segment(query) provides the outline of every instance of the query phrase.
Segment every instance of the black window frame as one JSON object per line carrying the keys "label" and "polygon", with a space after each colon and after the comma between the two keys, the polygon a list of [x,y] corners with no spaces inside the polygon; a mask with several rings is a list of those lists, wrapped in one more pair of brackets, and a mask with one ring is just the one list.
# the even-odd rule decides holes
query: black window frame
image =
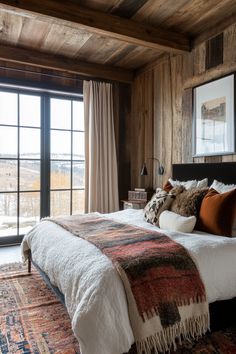
{"label": "black window frame", "polygon": [[[40,192],[40,218],[45,217],[50,215],[50,164],[51,160],[50,155],[50,135],[51,131],[50,122],[50,98],[65,99],[75,101],[83,101],[83,96],[82,92],[77,92],[73,90],[67,93],[67,89],[56,87],[52,85],[42,88],[41,85],[37,86],[37,85],[22,81],[21,87],[18,80],[16,85],[15,80],[0,80],[0,91],[18,94],[17,103],[17,125],[0,124],[0,126],[13,127],[13,126],[17,128],[18,140],[17,147],[18,149],[16,158],[0,157],[0,160],[12,160],[17,161],[17,191],[4,191],[0,194],[9,193],[17,193],[17,227],[18,233],[20,228],[19,222],[20,212],[20,202],[19,204],[20,193],[36,192]],[[19,123],[19,100],[20,94],[23,94],[41,97],[41,112],[40,127],[26,126],[21,126]],[[40,155],[39,159],[25,158],[20,158],[19,150],[20,140],[19,136],[21,127],[24,128],[29,128],[40,129]],[[25,191],[20,189],[20,160],[31,160],[40,161],[40,191],[29,190]],[[17,234],[19,235],[0,236],[0,246],[20,244],[25,234]],[[72,163],[71,164],[71,173],[70,212],[72,212],[72,190],[74,190],[72,183]],[[72,160],[72,150],[71,153],[71,162],[77,162],[76,160]],[[71,135],[73,135],[73,131],[71,129]],[[84,188],[79,188],[79,190],[84,190]]]}

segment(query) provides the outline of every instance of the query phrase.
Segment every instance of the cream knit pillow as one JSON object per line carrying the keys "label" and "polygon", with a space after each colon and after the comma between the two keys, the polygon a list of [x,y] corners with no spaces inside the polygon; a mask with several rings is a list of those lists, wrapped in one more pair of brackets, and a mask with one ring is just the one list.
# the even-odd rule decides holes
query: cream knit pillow
{"label": "cream knit pillow", "polygon": [[161,229],[167,229],[175,231],[177,231],[185,233],[191,233],[195,227],[196,221],[197,220],[195,216],[184,217],[180,215],[170,211],[166,210],[161,213],[159,219],[159,224]]}

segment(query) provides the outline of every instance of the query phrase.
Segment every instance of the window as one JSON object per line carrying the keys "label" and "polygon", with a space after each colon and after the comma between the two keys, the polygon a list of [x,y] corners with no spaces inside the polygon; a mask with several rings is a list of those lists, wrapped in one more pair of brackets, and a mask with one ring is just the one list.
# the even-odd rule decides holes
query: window
{"label": "window", "polygon": [[83,103],[82,98],[47,94],[21,90],[1,89],[0,94],[0,244],[19,242],[24,234],[29,231],[40,218],[50,215],[56,216],[66,214],[72,214],[84,212],[84,173],[85,169],[84,142]]}
{"label": "window", "polygon": [[56,216],[63,214],[74,214],[84,212],[84,174],[85,168],[84,145],[84,133],[83,110],[83,102],[72,100],[67,100],[50,98],[51,115],[51,128],[50,132],[51,140],[51,147],[50,162],[51,172],[50,195],[50,205],[51,215]]}

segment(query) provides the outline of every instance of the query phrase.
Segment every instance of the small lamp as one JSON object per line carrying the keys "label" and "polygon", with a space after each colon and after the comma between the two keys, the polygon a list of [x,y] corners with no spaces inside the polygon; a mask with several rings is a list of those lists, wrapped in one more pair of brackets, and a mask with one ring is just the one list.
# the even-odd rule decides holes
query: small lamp
{"label": "small lamp", "polygon": [[141,171],[140,175],[141,173],[141,176],[145,176],[148,175],[147,166],[146,168],[146,163],[144,163],[142,167]]}
{"label": "small lamp", "polygon": [[[154,160],[158,162],[158,173],[159,175],[163,175],[164,173],[164,166],[161,164],[159,159],[155,158],[149,158],[146,160]],[[148,175],[147,166],[146,168],[146,164],[144,161],[141,171],[141,176],[145,176]]]}

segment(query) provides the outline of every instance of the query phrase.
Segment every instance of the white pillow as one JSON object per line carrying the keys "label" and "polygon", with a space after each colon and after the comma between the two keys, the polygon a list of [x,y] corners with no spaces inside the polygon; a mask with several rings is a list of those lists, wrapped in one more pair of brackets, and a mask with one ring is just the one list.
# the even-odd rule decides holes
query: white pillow
{"label": "white pillow", "polygon": [[232,184],[225,184],[216,180],[215,179],[210,187],[211,188],[215,189],[217,192],[221,194],[222,193],[228,192],[234,189],[236,189],[236,185]]}
{"label": "white pillow", "polygon": [[167,229],[181,232],[186,233],[191,233],[195,227],[196,221],[197,220],[195,216],[186,217],[180,216],[180,215],[173,212],[169,211],[166,210],[161,213],[159,219],[159,224],[161,229]]}
{"label": "white pillow", "polygon": [[205,178],[202,180],[196,180],[182,181],[174,180],[171,178],[169,178],[169,181],[170,183],[173,187],[178,186],[184,186],[186,190],[193,188],[206,188],[208,185],[208,180],[209,179]]}

